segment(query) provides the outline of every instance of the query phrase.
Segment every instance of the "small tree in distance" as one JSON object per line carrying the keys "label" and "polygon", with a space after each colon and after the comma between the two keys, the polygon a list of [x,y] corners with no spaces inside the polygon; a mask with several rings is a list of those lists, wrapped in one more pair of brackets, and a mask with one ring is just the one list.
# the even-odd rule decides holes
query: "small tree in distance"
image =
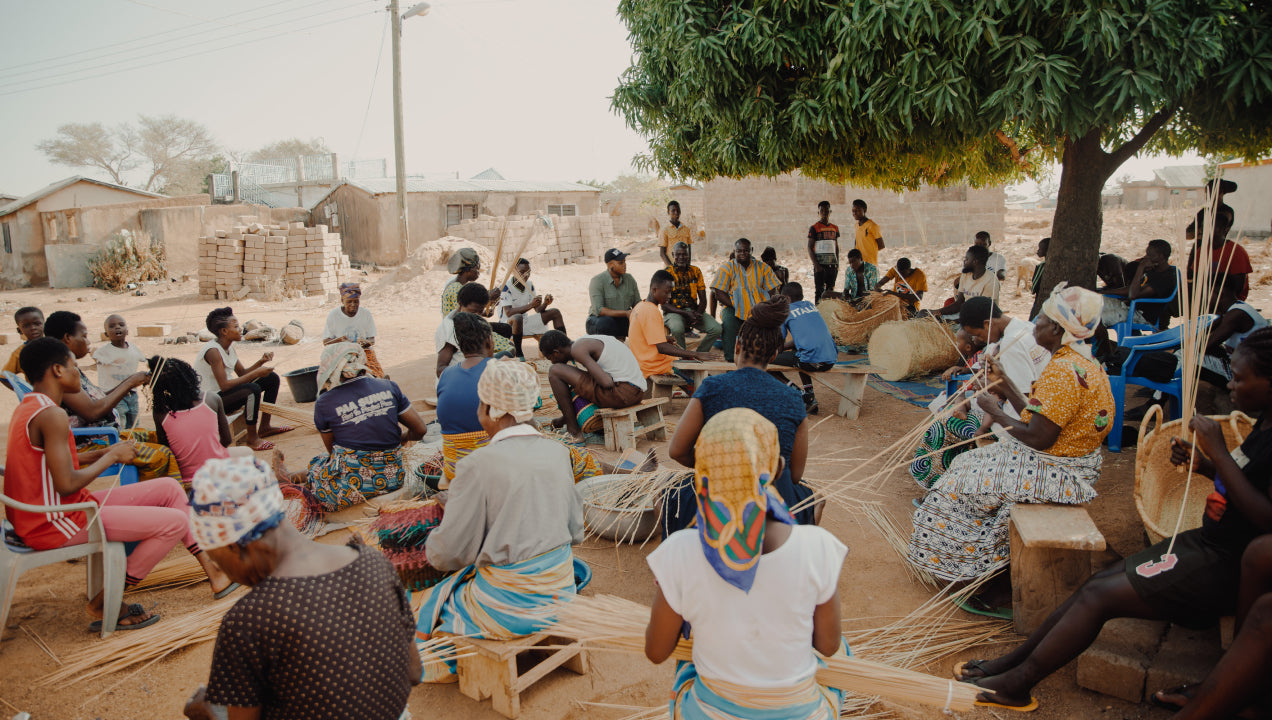
{"label": "small tree in distance", "polygon": [[1258,156],[1272,148],[1272,4],[1251,0],[906,0],[832,3],[798,0],[722,3],[711,0],[620,0],[619,14],[628,26],[635,57],[615,93],[612,106],[649,139],[649,154],[637,160],[645,168],[673,176],[706,180],[716,177],[771,176],[795,170],[826,180],[897,189],[968,182],[976,186],[1019,181],[1055,160],[1062,164],[1043,288],[1064,281],[1093,288],[1102,221],[1101,190],[1116,168],[1140,151]]}
{"label": "small tree in distance", "polygon": [[74,167],[90,167],[105,171],[115,183],[126,185],[126,173],[147,165],[145,181],[136,185],[147,192],[160,187],[167,192],[198,192],[198,176],[210,162],[219,148],[208,129],[199,122],[171,115],[157,116],[140,115],[136,125],[123,124],[109,129],[99,123],[71,123],[60,126],[55,137],[40,142],[36,146],[52,163]]}
{"label": "small tree in distance", "polygon": [[260,162],[268,160],[289,159],[304,156],[329,153],[330,151],[323,138],[313,138],[306,140],[299,138],[290,138],[268,144],[253,152],[248,155],[248,162]]}

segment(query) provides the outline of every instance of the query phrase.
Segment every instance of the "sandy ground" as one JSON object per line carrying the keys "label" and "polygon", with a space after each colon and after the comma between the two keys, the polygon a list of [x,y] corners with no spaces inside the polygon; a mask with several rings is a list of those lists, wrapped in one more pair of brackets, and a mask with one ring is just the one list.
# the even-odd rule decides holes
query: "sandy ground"
{"label": "sandy ground", "polygon": [[[185,697],[207,677],[212,643],[190,647],[142,670],[50,689],[34,687],[35,680],[57,668],[58,660],[100,641],[86,629],[83,564],[43,567],[21,577],[0,647],[0,715],[26,710],[35,718],[179,718]],[[442,269],[400,282],[377,273],[365,278],[364,302],[375,314],[379,330],[378,352],[383,365],[413,399],[432,395],[437,295],[446,278]],[[865,519],[834,505],[826,509],[824,525],[852,548],[839,582],[846,629],[882,626],[918,607],[931,593],[908,577],[901,558]],[[594,654],[588,676],[555,673],[523,695],[522,718],[537,720],[590,717],[619,718],[633,711],[578,705],[585,701],[647,708],[666,702],[672,668],[652,666],[641,657]],[[115,295],[95,290],[20,289],[0,294],[0,316],[26,304],[80,312],[94,332],[108,313],[122,312],[132,326],[153,322],[172,322],[179,331],[198,330],[206,313],[220,303],[199,301],[192,282],[146,287],[146,296]],[[870,469],[861,462],[924,420],[924,410],[867,388],[865,408],[856,422],[822,414],[813,428],[808,478],[827,479]],[[1115,552],[1124,555],[1142,548],[1145,540],[1132,503],[1134,450],[1108,456],[1091,512]],[[311,335],[298,347],[240,348],[239,355],[249,365],[265,348],[276,352],[275,366],[281,373],[317,363],[320,347],[315,339],[333,302],[319,297],[269,303],[233,302],[240,320],[256,318],[278,327],[299,318]],[[1164,718],[1168,714],[1145,705],[1130,704],[1076,688],[1072,665],[1053,675],[1036,690],[1042,705],[1035,718]],[[594,580],[587,593],[612,593],[644,603],[651,599],[652,577],[643,559],[650,549],[589,540],[576,552],[594,567]],[[1105,216],[1105,248],[1133,259],[1151,237],[1179,238],[1187,213],[1114,211]],[[587,311],[586,284],[601,265],[572,265],[535,271],[539,291],[553,293],[572,334],[580,334]],[[452,686],[420,686],[411,694],[410,709],[416,717],[495,718],[488,704],[469,701]],[[994,244],[1013,268],[1049,230],[1049,211],[1010,213],[1008,237]],[[205,584],[189,588],[135,593],[129,600],[152,606],[169,619],[205,605],[211,593]],[[885,264],[906,254],[927,271],[933,287],[946,287],[958,261],[948,248],[885,249]],[[901,527],[909,526],[910,499],[920,493],[902,471],[881,490],[878,498]],[[320,438],[312,431],[296,431],[276,439],[296,467],[321,450]],[[629,260],[629,269],[644,287],[658,264],[646,246]],[[196,348],[133,337],[142,350],[192,359]],[[875,707],[905,718],[939,718],[940,710],[883,703]],[[1006,310],[1023,316],[1031,299],[1014,297],[1012,268],[1003,300]],[[809,280],[807,262],[791,254],[781,260],[797,279]],[[0,392],[0,431],[6,432],[15,399]],[[986,647],[964,653],[960,659],[998,655],[1000,648]],[[1251,299],[1266,308],[1272,288],[1261,284]],[[1264,248],[1249,247],[1257,268],[1267,266]],[[926,669],[944,678],[955,657]],[[58,658],[43,652],[26,631],[40,637]],[[280,403],[294,406],[285,382]],[[684,405],[678,400],[669,415],[673,423]],[[665,445],[657,446],[660,459],[668,464]],[[823,409],[837,405],[830,397],[823,397]],[[704,270],[714,265],[699,257]]]}

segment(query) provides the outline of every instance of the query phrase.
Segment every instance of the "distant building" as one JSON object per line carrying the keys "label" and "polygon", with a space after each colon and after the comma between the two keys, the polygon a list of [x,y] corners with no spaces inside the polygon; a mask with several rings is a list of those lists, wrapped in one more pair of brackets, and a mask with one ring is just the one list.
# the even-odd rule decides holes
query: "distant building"
{"label": "distant building", "polygon": [[1223,179],[1234,181],[1238,186],[1237,191],[1224,195],[1224,201],[1234,209],[1234,228],[1229,238],[1246,239],[1267,238],[1272,230],[1272,204],[1267,203],[1272,194],[1272,160],[1265,160],[1255,163],[1244,163],[1238,159],[1220,164]]}
{"label": "distant building", "polygon": [[1154,170],[1154,179],[1121,183],[1122,193],[1121,207],[1132,210],[1194,207],[1199,205],[1205,200],[1205,169],[1203,165],[1169,166]]}
{"label": "distant building", "polygon": [[[423,243],[447,236],[447,227],[484,215],[501,216],[545,214],[565,217],[596,214],[599,210],[600,188],[573,182],[506,180],[492,168],[469,180],[406,178],[409,240],[408,253]],[[398,235],[398,220],[395,177],[378,179],[346,179],[309,207],[313,223],[327,225],[342,236],[344,251],[355,261],[397,265],[405,260]]]}

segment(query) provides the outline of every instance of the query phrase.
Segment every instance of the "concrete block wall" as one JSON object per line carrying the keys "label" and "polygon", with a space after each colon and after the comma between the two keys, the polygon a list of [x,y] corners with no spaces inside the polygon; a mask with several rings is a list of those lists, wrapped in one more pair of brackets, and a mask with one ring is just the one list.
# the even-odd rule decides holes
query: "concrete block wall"
{"label": "concrete block wall", "polygon": [[340,279],[350,271],[349,258],[342,253],[340,234],[328,232],[326,225],[307,227],[301,221],[262,226],[255,217],[243,216],[241,224],[199,239],[199,296],[205,299],[240,299],[247,297],[272,301],[286,294],[325,295],[336,292]]}
{"label": "concrete block wall", "polygon": [[520,255],[542,265],[553,266],[576,262],[599,261],[607,249],[614,246],[614,230],[610,216],[603,214],[565,217],[550,215],[554,228],[544,228],[536,216],[511,216],[500,218],[487,216],[453,225],[448,229],[449,235],[463,238],[494,251],[498,246],[501,227],[505,233],[499,266],[507,267],[528,236],[530,240]]}
{"label": "concrete block wall", "polygon": [[[748,237],[756,247],[773,246],[779,250],[803,251],[809,226],[818,220],[817,203],[825,199],[832,204],[831,222],[840,226],[842,235],[851,241],[853,222],[850,203],[858,197],[868,203],[868,216],[877,222],[888,247],[917,246],[969,246],[976,232],[986,229],[995,240],[1001,239],[1005,228],[1004,188],[1000,187],[979,189],[962,186],[946,188],[923,187],[919,191],[900,193],[813,180],[795,173],[772,178],[718,179],[705,184],[705,212],[708,246],[712,252],[726,253],[737,238]],[[848,248],[841,242],[841,250],[846,253]]]}
{"label": "concrete block wall", "polygon": [[682,222],[690,224],[695,230],[705,223],[704,190],[684,187],[677,189],[669,189],[655,197],[648,194],[634,191],[624,192],[607,192],[600,194],[601,212],[606,213],[611,217],[615,236],[622,238],[641,238],[652,233],[650,220],[656,220],[660,227],[667,225],[666,202],[674,199],[680,203],[682,211]]}

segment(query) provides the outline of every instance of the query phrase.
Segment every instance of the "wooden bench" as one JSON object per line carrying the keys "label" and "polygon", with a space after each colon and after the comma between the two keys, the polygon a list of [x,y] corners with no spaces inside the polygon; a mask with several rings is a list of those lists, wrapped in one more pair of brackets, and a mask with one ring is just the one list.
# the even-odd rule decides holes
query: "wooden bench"
{"label": "wooden bench", "polygon": [[597,409],[597,415],[602,419],[606,450],[619,451],[636,446],[637,435],[647,436],[652,440],[663,441],[667,439],[665,422],[662,413],[662,405],[669,402],[668,397],[646,399],[637,405],[618,409]]}
{"label": "wooden bench", "polygon": [[[879,372],[875,367],[865,364],[837,365],[824,372],[807,372],[814,380],[837,394],[841,398],[836,413],[848,419],[858,419],[868,375]],[[707,376],[731,371],[737,369],[734,363],[718,361],[699,362],[695,361],[676,361],[672,367],[691,377],[696,388]],[[780,365],[769,365],[767,370],[781,373],[799,383],[799,369]],[[838,387],[822,377],[827,375],[839,375],[843,377],[843,381]]]}
{"label": "wooden bench", "polygon": [[1106,541],[1084,507],[1071,505],[1018,503],[1011,507],[1010,528],[1010,551],[1013,615],[1016,632],[1025,636],[1037,628],[1055,609],[1075,592],[1091,575],[1091,553],[1106,550]]}
{"label": "wooden bench", "polygon": [[676,388],[685,386],[689,384],[685,379],[673,374],[655,375],[647,378],[648,389],[647,389],[646,398],[664,398],[671,399]]}
{"label": "wooden bench", "polygon": [[520,712],[520,695],[558,666],[580,675],[588,673],[586,653],[578,641],[540,633],[533,635],[504,641],[456,637],[455,641],[468,655],[463,654],[456,660],[459,689],[466,696],[478,701],[490,698],[495,711],[507,718],[517,718]]}

